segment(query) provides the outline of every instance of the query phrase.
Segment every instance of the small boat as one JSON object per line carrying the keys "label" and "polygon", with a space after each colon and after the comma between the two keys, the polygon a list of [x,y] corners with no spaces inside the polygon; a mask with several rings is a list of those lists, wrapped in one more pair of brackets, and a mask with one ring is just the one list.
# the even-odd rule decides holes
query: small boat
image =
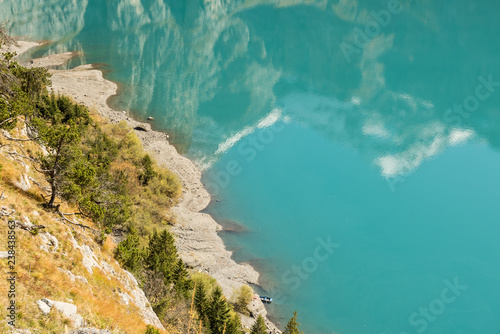
{"label": "small boat", "polygon": [[266,296],[259,296],[262,302],[266,303],[270,303],[274,300],[270,297]]}

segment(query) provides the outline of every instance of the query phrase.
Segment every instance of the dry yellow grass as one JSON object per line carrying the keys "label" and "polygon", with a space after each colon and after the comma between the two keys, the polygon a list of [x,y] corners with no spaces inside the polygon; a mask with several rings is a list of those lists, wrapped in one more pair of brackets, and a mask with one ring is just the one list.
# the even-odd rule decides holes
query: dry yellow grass
{"label": "dry yellow grass", "polygon": [[[110,278],[98,268],[94,268],[94,273],[90,274],[83,266],[81,251],[74,249],[70,239],[71,233],[81,246],[82,242],[94,248],[100,259],[104,260],[120,271],[112,257],[114,246],[111,238],[107,238],[102,247],[95,242],[92,234],[79,228],[74,230],[62,222],[56,213],[45,211],[42,206],[43,200],[40,194],[44,192],[34,184],[28,192],[19,189],[15,185],[23,174],[31,176],[44,186],[41,176],[36,173],[33,168],[26,168],[20,158],[6,152],[14,150],[21,154],[21,147],[3,146],[0,150],[0,159],[2,166],[0,173],[0,193],[4,192],[4,199],[0,200],[0,206],[16,212],[9,217],[0,217],[0,251],[7,250],[7,221],[11,218],[18,220],[28,218],[32,223],[46,226],[38,233],[49,232],[59,240],[59,249],[51,254],[40,249],[41,238],[33,233],[17,228],[16,263],[17,280],[16,284],[17,326],[34,330],[38,333],[64,333],[66,326],[71,328],[72,323],[55,310],[51,310],[50,315],[44,315],[34,302],[44,297],[54,300],[67,302],[71,300],[78,308],[78,312],[87,322],[89,326],[109,329],[114,333],[144,333],[146,326],[135,306],[121,304],[117,291],[124,290],[124,286],[115,278]],[[6,292],[8,288],[6,278],[8,270],[7,259],[0,259],[0,270],[4,278],[0,279],[0,332],[5,333],[9,330],[6,322],[8,299]],[[84,276],[88,281],[88,285],[78,281],[72,282],[69,276],[56,268],[69,270],[76,275]],[[62,203],[61,210],[67,212],[75,212],[75,208]],[[24,142],[22,149],[36,150],[35,144]],[[82,224],[93,226],[93,222],[78,218]],[[11,135],[22,136],[22,130],[13,130]],[[2,144],[6,143],[2,137]]]}

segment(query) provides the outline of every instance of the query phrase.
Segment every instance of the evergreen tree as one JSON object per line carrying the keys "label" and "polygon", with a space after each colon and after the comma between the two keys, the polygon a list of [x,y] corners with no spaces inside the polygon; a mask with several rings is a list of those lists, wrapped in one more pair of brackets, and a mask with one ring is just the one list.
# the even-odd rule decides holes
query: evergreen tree
{"label": "evergreen tree", "polygon": [[139,178],[144,186],[148,185],[150,180],[154,178],[156,175],[156,173],[153,168],[153,162],[151,158],[147,153],[143,158],[141,162],[142,166],[142,172]]}
{"label": "evergreen tree", "polygon": [[51,196],[47,206],[53,208],[56,196],[60,191],[61,185],[65,182],[76,157],[81,155],[81,152],[76,144],[78,144],[80,137],[80,132],[77,124],[72,121],[67,124],[48,124],[42,120],[37,119],[35,123],[38,130],[39,142],[47,148],[48,154],[39,154],[37,158],[40,165],[40,172],[44,174],[51,188]]}
{"label": "evergreen tree", "polygon": [[245,333],[242,328],[240,317],[235,313],[233,313],[230,317],[227,323],[226,328],[225,334],[245,334]]}
{"label": "evergreen tree", "polygon": [[151,270],[160,272],[164,275],[165,283],[171,283],[177,263],[177,251],[174,243],[174,239],[171,233],[165,229],[160,235],[155,231],[153,235],[150,239],[147,251],[147,256],[145,260],[146,268]]}
{"label": "evergreen tree", "polygon": [[121,265],[135,274],[140,268],[142,263],[142,253],[140,249],[140,242],[139,237],[133,229],[130,234],[128,234],[126,239],[119,243],[115,251],[115,257]]}
{"label": "evergreen tree", "polygon": [[267,334],[267,328],[265,324],[265,322],[262,316],[263,315],[259,315],[257,319],[253,325],[251,329],[251,330],[250,334]]}
{"label": "evergreen tree", "polygon": [[196,287],[196,289],[194,299],[194,304],[195,308],[198,313],[199,317],[205,325],[206,326],[208,326],[207,317],[208,309],[208,305],[206,293],[205,289],[204,284],[200,282]]}
{"label": "evergreen tree", "polygon": [[286,326],[285,331],[284,330],[283,334],[303,334],[303,332],[299,331],[299,328],[297,328],[301,325],[297,322],[297,312],[295,311],[293,316],[289,321]]}
{"label": "evergreen tree", "polygon": [[175,283],[175,289],[186,298],[188,297],[188,291],[192,288],[193,284],[192,280],[189,279],[189,276],[182,259],[179,259],[173,273],[173,280]]}
{"label": "evergreen tree", "polygon": [[209,325],[211,334],[222,334],[225,326],[229,318],[230,307],[222,294],[222,289],[218,285],[213,291],[208,313]]}

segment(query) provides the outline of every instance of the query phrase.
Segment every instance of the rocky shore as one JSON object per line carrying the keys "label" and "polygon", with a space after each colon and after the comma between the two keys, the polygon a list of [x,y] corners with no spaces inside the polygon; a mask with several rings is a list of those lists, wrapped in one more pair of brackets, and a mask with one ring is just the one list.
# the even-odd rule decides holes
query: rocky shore
{"label": "rocky shore", "polygon": [[[177,236],[176,241],[179,253],[186,264],[196,270],[207,273],[216,279],[221,286],[227,298],[231,298],[235,289],[244,284],[259,284],[259,273],[247,263],[236,263],[231,257],[231,252],[226,250],[222,240],[217,233],[222,228],[211,216],[200,211],[207,207],[211,199],[209,194],[201,182],[201,173],[192,161],[178,153],[174,146],[170,145],[165,133],[152,130],[150,124],[135,121],[124,111],[118,111],[109,107],[107,103],[108,98],[116,94],[118,88],[116,84],[103,78],[103,73],[90,64],[80,66],[70,70],[50,70],[52,83],[51,89],[57,93],[68,95],[78,102],[97,112],[112,123],[124,121],[134,128],[146,151],[150,152],[160,164],[170,169],[178,175],[183,185],[183,195],[178,205],[172,209],[177,223],[170,229]],[[77,53],[68,52],[29,61],[27,66],[44,66],[49,68],[60,65],[72,58]],[[261,313],[265,318],[267,313],[263,303],[258,299],[254,299],[249,307],[254,317]],[[19,54],[39,44],[35,43],[27,44],[20,41],[18,48],[10,48]],[[271,333],[280,333],[276,326],[266,318],[266,322]],[[251,326],[254,320],[242,315],[242,321],[245,327]]]}

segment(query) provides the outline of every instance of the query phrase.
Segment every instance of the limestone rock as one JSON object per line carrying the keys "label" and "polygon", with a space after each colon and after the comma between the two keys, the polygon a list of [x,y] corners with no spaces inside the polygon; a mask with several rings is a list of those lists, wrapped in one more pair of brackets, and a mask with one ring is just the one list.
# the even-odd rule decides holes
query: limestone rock
{"label": "limestone rock", "polygon": [[69,334],[111,334],[111,332],[109,330],[105,329],[100,330],[95,328],[87,327],[89,328],[80,328],[69,331]]}
{"label": "limestone rock", "polygon": [[51,252],[53,253],[57,251],[59,247],[59,243],[57,239],[54,236],[47,232],[43,232],[45,233],[41,233],[38,235],[41,239],[42,243],[40,246],[41,249],[47,252]]}
{"label": "limestone rock", "polygon": [[75,327],[80,327],[85,325],[85,321],[81,315],[77,314],[77,309],[76,305],[69,303],[57,301],[53,301],[44,297],[43,299],[36,301],[37,304],[44,314],[49,314],[52,308],[52,307],[59,311],[65,318],[70,319]]}
{"label": "limestone rock", "polygon": [[70,277],[70,279],[72,282],[79,281],[86,284],[88,283],[88,280],[84,277],[79,275],[75,275],[75,274],[68,270],[65,270],[61,268],[56,268],[60,271],[64,273]]}
{"label": "limestone rock", "polygon": [[52,302],[50,300],[43,298],[45,299],[43,299],[36,301],[36,303],[40,309],[44,314],[49,314],[52,306]]}
{"label": "limestone rock", "polygon": [[8,333],[11,334],[32,334],[32,332],[30,330],[26,329],[13,329],[13,330]]}

